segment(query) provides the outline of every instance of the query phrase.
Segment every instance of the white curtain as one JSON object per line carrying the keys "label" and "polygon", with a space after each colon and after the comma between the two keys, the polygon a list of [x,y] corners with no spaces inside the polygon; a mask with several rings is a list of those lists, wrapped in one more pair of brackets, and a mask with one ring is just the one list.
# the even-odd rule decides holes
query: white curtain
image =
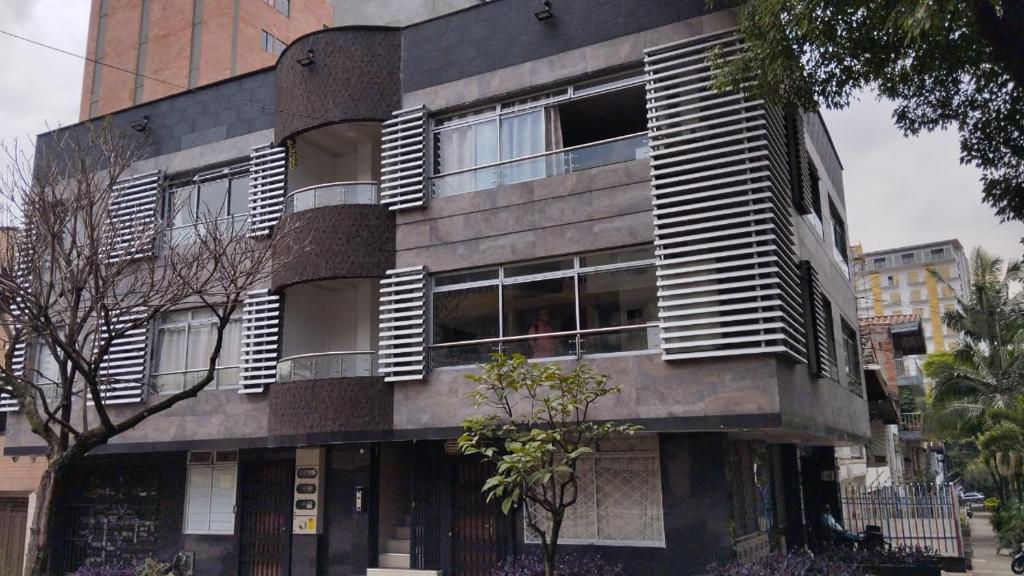
{"label": "white curtain", "polygon": [[[500,137],[501,160],[511,160],[545,152],[544,112],[542,108],[525,113],[501,118]],[[545,177],[545,158],[541,157],[504,165],[501,183],[510,183]]]}
{"label": "white curtain", "polygon": [[184,326],[161,328],[158,334],[158,350],[156,372],[161,373],[182,371],[185,367],[185,346],[186,332]]}

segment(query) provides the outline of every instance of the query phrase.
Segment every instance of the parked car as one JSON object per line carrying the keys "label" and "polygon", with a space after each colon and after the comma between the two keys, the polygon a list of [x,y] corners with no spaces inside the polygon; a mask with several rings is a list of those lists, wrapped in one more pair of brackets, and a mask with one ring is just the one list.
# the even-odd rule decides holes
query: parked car
{"label": "parked car", "polygon": [[983,493],[977,492],[967,492],[961,494],[961,501],[966,504],[972,507],[980,506],[984,503],[985,497]]}

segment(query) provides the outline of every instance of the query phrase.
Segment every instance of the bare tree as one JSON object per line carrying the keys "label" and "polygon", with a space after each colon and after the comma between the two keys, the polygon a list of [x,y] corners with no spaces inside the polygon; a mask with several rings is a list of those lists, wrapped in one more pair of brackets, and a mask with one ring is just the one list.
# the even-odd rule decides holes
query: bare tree
{"label": "bare tree", "polygon": [[[105,122],[87,128],[53,132],[45,146],[40,144],[34,160],[15,148],[6,148],[11,164],[0,186],[0,198],[10,220],[21,226],[5,228],[0,276],[0,317],[8,344],[0,371],[0,394],[13,398],[29,429],[45,443],[48,461],[39,486],[29,543],[31,555],[25,574],[39,576],[47,572],[56,493],[67,481],[67,471],[91,451],[151,417],[197,395],[214,380],[226,330],[249,291],[263,284],[272,272],[272,243],[283,239],[256,241],[235,220],[217,220],[213,214],[193,214],[194,227],[172,228],[169,217],[160,219],[156,204],[126,207],[119,182],[141,156],[146,136],[116,130]],[[215,338],[209,358],[197,381],[178,392],[114,407],[113,396],[126,387],[148,388],[147,382],[133,381],[118,371],[117,343],[146,329],[165,312],[185,308],[202,308],[214,316]],[[18,343],[51,359],[49,375],[36,369],[36,361],[19,362]]]}

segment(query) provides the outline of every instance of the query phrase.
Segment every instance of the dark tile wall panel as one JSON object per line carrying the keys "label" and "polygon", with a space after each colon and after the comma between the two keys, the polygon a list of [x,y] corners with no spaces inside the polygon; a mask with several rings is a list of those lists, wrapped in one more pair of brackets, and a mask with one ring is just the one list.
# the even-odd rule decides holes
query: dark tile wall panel
{"label": "dark tile wall panel", "polygon": [[393,400],[392,385],[385,383],[382,377],[349,377],[275,384],[269,388],[270,416],[270,437],[296,437],[306,435],[313,436],[341,432],[380,432],[392,430],[393,417]]}
{"label": "dark tile wall panel", "polygon": [[[275,137],[279,143],[302,131],[332,123],[362,120],[387,120],[392,112],[401,108],[401,31],[397,29],[369,27],[325,30],[309,34],[294,41],[282,55],[277,66],[277,103],[280,111],[277,115]],[[296,61],[307,55],[307,50],[312,50],[315,64],[303,67]]]}
{"label": "dark tile wall panel", "polygon": [[[404,30],[402,51],[403,73],[403,89],[408,92],[545,57],[581,47],[702,15],[708,12],[705,0],[556,0],[551,5],[555,17],[539,22],[533,14],[542,7],[540,0],[500,0],[411,26]],[[715,10],[728,6],[732,2],[722,2]]]}
{"label": "dark tile wall panel", "polygon": [[87,139],[89,131],[109,120],[112,128],[130,137],[139,137],[131,127],[148,116],[147,131],[141,136],[146,142],[140,160],[181,151],[272,128],[275,114],[275,74],[273,69],[267,69],[206,86],[196,92],[185,92],[114,113],[106,117],[76,124],[40,135],[37,140],[36,165],[44,158],[54,158],[62,138],[69,135]]}
{"label": "dark tile wall panel", "polygon": [[275,243],[274,256],[277,266],[273,273],[272,285],[275,290],[297,283],[336,278],[369,278],[384,277],[386,270],[394,267],[395,241],[395,227],[394,214],[384,207],[376,205],[342,205],[322,207],[295,213],[283,217],[277,227],[288,235],[289,241]]}

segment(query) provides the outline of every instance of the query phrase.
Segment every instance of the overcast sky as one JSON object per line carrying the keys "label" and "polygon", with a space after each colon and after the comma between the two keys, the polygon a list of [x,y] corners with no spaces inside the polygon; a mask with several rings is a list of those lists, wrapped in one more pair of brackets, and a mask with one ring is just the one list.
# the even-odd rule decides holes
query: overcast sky
{"label": "overcast sky", "polygon": [[[990,208],[982,204],[977,170],[959,165],[956,133],[935,133],[907,140],[891,125],[889,104],[876,102],[870,95],[849,109],[824,114],[845,169],[845,187],[851,241],[862,243],[867,251],[958,237],[967,249],[980,244],[1004,258],[1019,258],[1024,251],[1018,241],[1024,236],[1024,223],[1000,224]],[[33,136],[51,126],[77,122],[84,61],[0,35],[0,53],[5,55],[0,73],[0,137],[4,142]],[[89,0],[0,0],[0,29],[21,35],[80,54],[85,54]]]}

